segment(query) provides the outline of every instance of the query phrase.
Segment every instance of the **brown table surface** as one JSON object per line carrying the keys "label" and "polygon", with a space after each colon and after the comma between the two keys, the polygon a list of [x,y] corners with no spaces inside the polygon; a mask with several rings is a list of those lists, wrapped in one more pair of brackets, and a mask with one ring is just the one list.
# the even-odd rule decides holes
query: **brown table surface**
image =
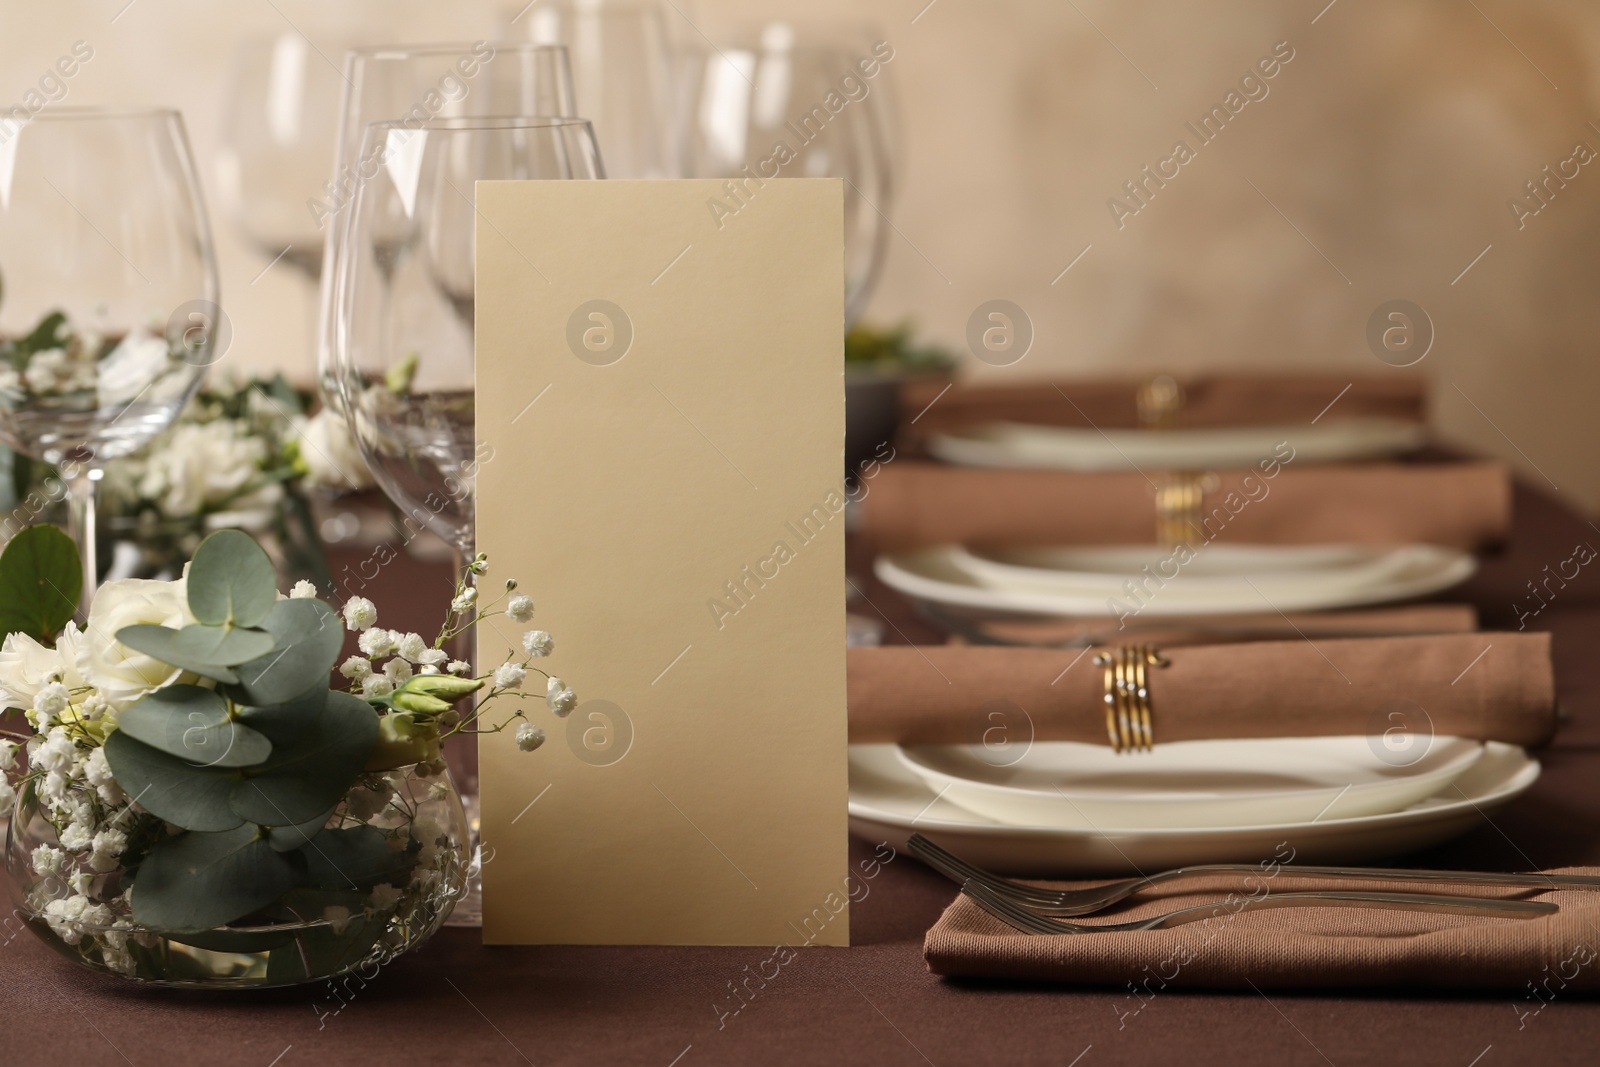
{"label": "brown table surface", "polygon": [[[1518,1017],[1534,1005],[1508,992],[1468,997],[1406,990],[1307,995],[1165,991],[1120,1027],[1127,991],[949,981],[928,974],[921,957],[922,936],[954,894],[952,886],[904,855],[886,866],[852,916],[854,947],[805,949],[770,982],[748,981],[755,994],[736,1015],[730,986],[748,980],[771,952],[762,948],[481,947],[476,930],[451,928],[349,994],[342,1011],[323,985],[260,993],[186,993],[146,990],[75,968],[24,934],[0,933],[0,1066],[207,1064],[289,1067],[305,1064],[639,1064],[651,1067],[702,1067],[707,1064],[1079,1064],[1439,1064],[1462,1067],[1594,1061],[1600,1048],[1600,1004],[1559,996],[1535,1016]],[[1600,579],[1586,567],[1528,626],[1554,632],[1559,692],[1573,719],[1544,759],[1545,773],[1530,794],[1454,843],[1409,858],[1414,865],[1505,870],[1600,862]],[[1519,488],[1514,543],[1487,563],[1463,593],[1482,610],[1485,627],[1515,628],[1514,604],[1533,605],[1525,585],[1569,558],[1580,541],[1600,545],[1600,530],[1547,497]],[[386,571],[376,598],[393,615],[400,596],[414,595],[415,628],[434,618],[448,593],[446,569],[397,560]],[[925,635],[885,590],[869,587],[868,594],[911,637]],[[853,861],[871,854],[868,843],[852,841]]]}

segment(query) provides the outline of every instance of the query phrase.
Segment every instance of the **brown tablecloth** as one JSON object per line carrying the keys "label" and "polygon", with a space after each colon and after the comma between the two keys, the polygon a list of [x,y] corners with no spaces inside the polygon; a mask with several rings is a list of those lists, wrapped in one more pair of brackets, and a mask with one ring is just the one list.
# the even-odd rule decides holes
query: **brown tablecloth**
{"label": "brown tablecloth", "polygon": [[[1173,985],[1128,1016],[1129,989],[1081,990],[938,979],[923,964],[922,937],[953,897],[953,886],[904,855],[888,864],[853,911],[854,948],[802,950],[769,981],[759,977],[770,948],[482,948],[475,930],[450,929],[346,995],[344,1010],[318,1020],[334,1001],[327,988],[309,987],[265,994],[181,994],[137,989],[72,967],[10,921],[0,934],[0,1066],[158,1067],[180,1063],[296,1067],[341,1064],[582,1064],[699,1067],[710,1064],[1039,1065],[1172,1064],[1445,1064],[1457,1067],[1592,1061],[1600,1040],[1600,1002],[1541,990],[1541,1000],[1504,995],[1205,993]],[[1543,758],[1546,772],[1527,796],[1455,843],[1407,859],[1415,865],[1511,870],[1600,864],[1600,608],[1600,568],[1586,567],[1550,593],[1538,615],[1525,583],[1559,571],[1583,540],[1600,546],[1600,533],[1569,510],[1519,486],[1513,540],[1465,589],[1487,626],[1516,627],[1520,612],[1529,627],[1553,632],[1559,696],[1573,718]],[[380,601],[399,627],[398,597],[431,591],[436,604],[416,607],[416,629],[448,598],[447,573],[396,561],[385,568]],[[887,591],[863,579],[862,588],[911,640],[934,640]],[[871,856],[871,844],[855,841],[853,862]]]}

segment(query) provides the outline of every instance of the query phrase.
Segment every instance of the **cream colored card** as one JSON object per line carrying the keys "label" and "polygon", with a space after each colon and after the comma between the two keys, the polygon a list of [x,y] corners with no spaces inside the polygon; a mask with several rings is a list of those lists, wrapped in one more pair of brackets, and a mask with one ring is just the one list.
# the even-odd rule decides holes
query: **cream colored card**
{"label": "cream colored card", "polygon": [[[736,187],[710,180],[478,182],[476,319],[477,542],[492,563],[485,590],[514,575],[537,604],[533,625],[555,634],[555,654],[539,663],[574,687],[581,703],[566,721],[539,704],[527,710],[549,738],[535,753],[519,752],[510,731],[480,737],[485,941],[491,943],[846,945],[847,806],[843,531],[842,184],[838,179],[790,179]],[[497,663],[524,629],[500,617],[478,628],[480,662]]]}

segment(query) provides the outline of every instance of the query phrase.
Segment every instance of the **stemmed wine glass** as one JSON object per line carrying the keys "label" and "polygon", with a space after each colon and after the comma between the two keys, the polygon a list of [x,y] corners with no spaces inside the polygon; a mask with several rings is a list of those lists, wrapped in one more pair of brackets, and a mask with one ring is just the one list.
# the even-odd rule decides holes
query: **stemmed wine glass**
{"label": "stemmed wine glass", "polygon": [[881,268],[889,235],[891,120],[881,67],[874,78],[865,78],[858,65],[869,49],[823,40],[803,41],[787,23],[766,25],[753,43],[699,51],[688,122],[686,170],[691,177],[740,177],[747,173],[760,180],[782,177],[840,177],[845,179],[845,322],[847,331],[863,313]]}
{"label": "stemmed wine glass", "polygon": [[226,350],[226,322],[221,315],[211,234],[182,118],[177,111],[156,109],[54,108],[21,123],[0,123],[0,438],[16,451],[58,467],[71,498],[71,527],[83,557],[85,608],[97,581],[93,492],[107,461],[135,451],[171,423],[198,387],[205,369]]}
{"label": "stemmed wine glass", "polygon": [[567,49],[558,45],[487,43],[441,44],[421,47],[387,46],[354,49],[346,55],[343,95],[333,173],[319,213],[325,238],[318,338],[318,384],[323,404],[342,410],[334,363],[336,273],[356,194],[371,175],[374,161],[362,151],[362,139],[369,124],[381,121],[403,122],[414,128],[434,120],[489,115],[576,116]]}
{"label": "stemmed wine glass", "polygon": [[470,117],[433,120],[415,129],[400,121],[369,124],[360,157],[380,161],[373,177],[358,187],[337,271],[333,372],[352,433],[376,480],[410,522],[436,532],[464,559],[474,544],[473,489],[479,458],[474,439],[474,182],[483,179],[592,179],[605,177],[592,127],[586,120],[561,117]]}

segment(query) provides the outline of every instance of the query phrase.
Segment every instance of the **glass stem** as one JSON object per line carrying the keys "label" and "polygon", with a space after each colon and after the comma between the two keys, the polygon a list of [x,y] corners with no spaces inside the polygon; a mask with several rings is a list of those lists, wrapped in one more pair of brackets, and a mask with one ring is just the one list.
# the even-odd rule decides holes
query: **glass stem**
{"label": "glass stem", "polygon": [[103,469],[79,462],[74,465],[71,475],[64,474],[69,496],[69,535],[78,543],[83,571],[83,582],[79,605],[86,619],[97,583],[98,575],[96,502],[97,484],[103,476]]}

